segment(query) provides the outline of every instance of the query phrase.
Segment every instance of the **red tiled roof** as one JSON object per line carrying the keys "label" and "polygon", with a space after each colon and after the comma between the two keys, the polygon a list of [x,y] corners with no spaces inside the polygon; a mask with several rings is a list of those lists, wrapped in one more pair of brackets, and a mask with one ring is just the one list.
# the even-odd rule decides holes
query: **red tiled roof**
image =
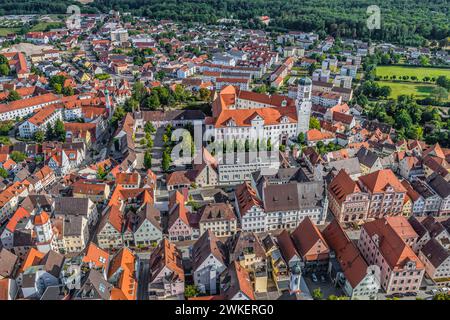
{"label": "red tiled roof", "polygon": [[[379,238],[379,249],[384,258],[389,265],[391,269],[395,270],[403,268],[406,262],[411,261],[416,262],[416,269],[423,269],[424,265],[423,264],[412,250],[404,241],[400,235],[396,231],[387,221],[393,217],[384,217],[384,218],[365,223],[363,226],[370,238],[377,234]],[[406,219],[404,220],[408,223]]]}
{"label": "red tiled roof", "polygon": [[358,178],[371,193],[380,193],[385,192],[387,187],[390,186],[397,192],[406,192],[406,190],[395,175],[390,169],[384,169],[362,176]]}

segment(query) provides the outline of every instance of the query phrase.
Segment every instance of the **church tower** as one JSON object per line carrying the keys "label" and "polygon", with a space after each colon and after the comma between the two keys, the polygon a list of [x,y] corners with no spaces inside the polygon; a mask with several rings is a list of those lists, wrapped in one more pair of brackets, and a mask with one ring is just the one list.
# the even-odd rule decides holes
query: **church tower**
{"label": "church tower", "polygon": [[52,242],[53,234],[52,225],[48,213],[43,210],[39,211],[34,216],[33,220],[34,230],[36,235],[37,245],[38,250],[42,252],[49,252],[52,248]]}
{"label": "church tower", "polygon": [[312,105],[311,99],[312,89],[312,81],[308,78],[301,78],[298,83],[298,88],[297,92],[296,105],[298,121],[297,128],[297,135],[301,132],[306,133],[309,129],[309,123]]}

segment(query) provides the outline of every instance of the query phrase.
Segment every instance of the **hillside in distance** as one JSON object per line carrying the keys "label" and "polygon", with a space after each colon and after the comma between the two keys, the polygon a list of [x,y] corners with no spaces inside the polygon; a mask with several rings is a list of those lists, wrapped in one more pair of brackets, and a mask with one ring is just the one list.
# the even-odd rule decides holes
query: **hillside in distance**
{"label": "hillside in distance", "polygon": [[[58,0],[50,1],[40,0],[3,0],[0,4],[0,15],[36,13],[57,14],[65,13],[68,5],[77,3],[82,8],[82,12],[107,12],[112,9],[131,12],[134,14],[157,19],[170,19],[179,21],[192,22],[214,23],[221,18],[229,18],[240,19],[244,27],[264,27],[256,18],[265,14],[271,18],[269,29],[284,31],[289,30],[314,31],[335,36],[380,40],[404,44],[421,45],[425,39],[432,40],[442,40],[450,35],[449,11],[448,0],[293,0],[129,0],[99,0],[83,5],[78,1]],[[370,5],[379,5],[381,12],[381,30],[370,30],[365,26],[368,16],[367,9]]]}

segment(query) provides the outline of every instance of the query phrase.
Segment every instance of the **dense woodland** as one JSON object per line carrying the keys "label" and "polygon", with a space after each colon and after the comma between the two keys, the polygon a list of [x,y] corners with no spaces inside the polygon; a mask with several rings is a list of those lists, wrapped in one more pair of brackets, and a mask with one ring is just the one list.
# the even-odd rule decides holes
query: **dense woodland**
{"label": "dense woodland", "polygon": [[[327,0],[167,0],[163,1],[155,0],[97,0],[82,7],[82,12],[108,12],[111,8],[157,19],[168,19],[197,22],[214,23],[220,18],[229,18],[242,19],[244,27],[265,27],[255,18],[262,15],[270,15],[271,21],[269,28],[275,31],[297,30],[318,32],[322,36],[329,34],[340,37],[351,37],[365,39],[381,40],[413,45],[422,45],[425,39],[434,40],[440,40],[449,36],[449,0],[443,0]],[[68,4],[80,4],[76,1],[60,0],[49,1],[41,0],[5,0],[0,2],[0,15],[9,14],[42,13],[65,13]],[[366,12],[369,5],[378,5],[381,9],[381,29],[370,31],[366,26],[366,21],[369,16]]]}

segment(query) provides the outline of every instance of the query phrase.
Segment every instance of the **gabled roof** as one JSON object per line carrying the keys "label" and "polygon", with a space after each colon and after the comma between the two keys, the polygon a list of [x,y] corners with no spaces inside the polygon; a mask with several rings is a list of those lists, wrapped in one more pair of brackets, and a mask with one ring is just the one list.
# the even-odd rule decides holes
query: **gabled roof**
{"label": "gabled roof", "polygon": [[163,239],[151,254],[149,263],[150,265],[150,282],[153,282],[162,270],[166,267],[173,272],[170,276],[170,279],[174,281],[184,281],[184,270],[183,270],[181,254],[174,244],[169,242],[167,239]]}
{"label": "gabled roof", "polygon": [[347,196],[356,193],[360,193],[361,190],[356,182],[352,180],[345,170],[341,169],[331,182],[328,187],[329,192],[333,195],[337,202],[340,203],[344,202]]}
{"label": "gabled roof", "polygon": [[385,192],[387,187],[389,186],[393,188],[395,192],[406,192],[406,190],[395,175],[390,169],[384,169],[359,177],[359,181],[372,193],[378,193]]}
{"label": "gabled roof", "polygon": [[18,261],[18,257],[16,255],[9,251],[4,248],[0,250],[0,278],[12,278],[16,275],[13,274],[15,268]]}
{"label": "gabled roof", "polygon": [[281,251],[282,255],[286,262],[289,262],[292,258],[296,256],[300,258],[300,256],[297,251],[291,237],[290,236],[288,230],[284,230],[276,237],[278,245]]}
{"label": "gabled roof", "polygon": [[192,248],[192,267],[194,271],[212,254],[216,259],[224,265],[226,260],[225,252],[225,248],[223,244],[214,234],[210,229],[209,229],[202,234],[202,235],[194,244]]}
{"label": "gabled roof", "polygon": [[367,273],[368,266],[364,259],[355,245],[348,237],[347,235],[340,225],[338,221],[334,219],[322,232],[323,235],[330,247],[335,253],[336,258],[340,265],[344,273],[345,277],[354,289],[363,280]]}
{"label": "gabled roof", "polygon": [[374,152],[364,147],[360,148],[356,155],[356,156],[359,160],[360,163],[367,167],[372,168],[372,167],[376,162],[379,159],[377,154]]}
{"label": "gabled roof", "polygon": [[108,270],[109,262],[109,253],[100,248],[92,242],[90,242],[82,261],[85,263],[91,263],[97,268],[101,268],[105,270]]}
{"label": "gabled roof", "polygon": [[239,292],[243,293],[246,296],[251,300],[255,300],[254,292],[253,289],[249,274],[238,262],[234,261],[228,267],[221,275],[221,295],[227,300],[231,299]]}
{"label": "gabled roof", "polygon": [[110,264],[110,268],[108,274],[108,278],[114,277],[118,276],[117,280],[115,284],[115,289],[112,290],[111,295],[111,300],[136,300],[137,294],[138,285],[136,277],[136,271],[135,269],[136,259],[134,255],[128,247],[124,247],[113,257]]}
{"label": "gabled roof", "polygon": [[433,267],[437,268],[441,266],[445,261],[447,261],[450,256],[450,251],[444,248],[439,241],[438,242],[435,238],[431,238],[422,248],[421,251],[424,256],[428,259],[433,266]]}
{"label": "gabled roof", "polygon": [[238,186],[235,191],[236,197],[238,204],[241,217],[243,217],[249,209],[250,210],[254,206],[262,208],[263,205],[261,200],[257,197],[256,192],[251,186],[249,182],[245,182]]}
{"label": "gabled roof", "polygon": [[236,220],[236,216],[235,216],[233,208],[230,204],[226,203],[208,203],[200,208],[198,212],[200,216],[200,222],[212,221],[217,220]]}
{"label": "gabled roof", "polygon": [[309,217],[305,217],[304,219],[291,234],[292,239],[298,252],[299,252],[303,259],[310,260],[318,260],[327,258],[329,253],[329,249],[327,244],[321,233],[316,226]]}
{"label": "gabled roof", "polygon": [[369,237],[373,238],[374,234],[378,236],[379,242],[378,248],[386,261],[389,264],[390,268],[394,270],[403,268],[407,262],[412,261],[416,263],[416,268],[419,269],[425,268],[423,264],[409,246],[406,244],[401,235],[397,233],[396,229],[391,226],[387,221],[393,217],[385,217],[364,224],[363,227],[369,236]]}

